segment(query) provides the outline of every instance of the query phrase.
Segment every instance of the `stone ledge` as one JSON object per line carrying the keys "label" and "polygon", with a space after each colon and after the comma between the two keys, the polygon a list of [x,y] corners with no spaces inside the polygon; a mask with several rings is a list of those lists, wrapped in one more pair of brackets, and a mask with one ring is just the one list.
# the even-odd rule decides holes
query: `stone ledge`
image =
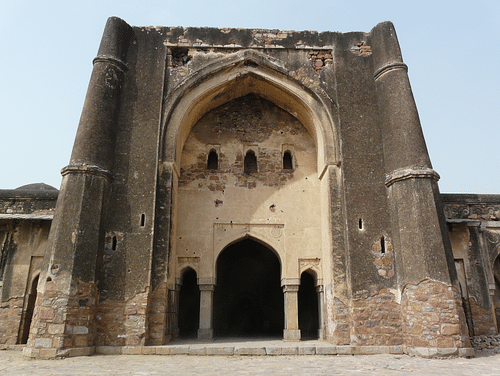
{"label": "stone ledge", "polygon": [[424,358],[431,358],[454,357],[474,357],[474,348],[448,348],[426,347],[403,347],[404,353],[412,356],[416,356]]}
{"label": "stone ledge", "polygon": [[207,350],[207,355],[215,355],[230,356],[234,355],[234,347],[226,347],[220,346],[222,347],[208,347]]}
{"label": "stone ledge", "polygon": [[235,347],[234,354],[235,355],[244,356],[248,355],[253,356],[258,356],[267,355],[265,347],[254,347],[248,346],[250,347],[244,346],[246,347]]}
{"label": "stone ledge", "polygon": [[22,349],[23,357],[30,359],[50,359],[70,357],[84,356],[88,356],[92,355],[97,352],[95,347],[81,347],[65,349],[45,348],[35,348],[25,347]]}
{"label": "stone ledge", "polygon": [[242,346],[223,346],[198,344],[150,346],[107,346],[85,347],[59,350],[50,348],[30,348],[23,345],[1,345],[0,350],[7,350],[22,351],[25,358],[51,359],[67,357],[88,356],[93,354],[108,355],[177,355],[200,356],[270,356],[311,355],[364,355],[387,354],[406,354],[426,358],[463,357],[474,357],[474,348],[446,348],[424,347],[388,346],[337,346],[326,343],[324,345],[286,346],[266,346],[262,344],[253,346],[246,344]]}
{"label": "stone ledge", "polygon": [[23,349],[27,346],[24,344],[0,344],[0,350],[4,350],[19,351],[23,351]]}

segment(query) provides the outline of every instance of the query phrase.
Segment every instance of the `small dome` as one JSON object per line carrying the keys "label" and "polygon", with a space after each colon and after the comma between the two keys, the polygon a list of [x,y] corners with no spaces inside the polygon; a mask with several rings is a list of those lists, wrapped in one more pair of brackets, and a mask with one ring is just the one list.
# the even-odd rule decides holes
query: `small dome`
{"label": "small dome", "polygon": [[57,191],[57,189],[52,186],[48,185],[44,183],[31,183],[33,184],[28,184],[17,188],[14,190],[25,191]]}

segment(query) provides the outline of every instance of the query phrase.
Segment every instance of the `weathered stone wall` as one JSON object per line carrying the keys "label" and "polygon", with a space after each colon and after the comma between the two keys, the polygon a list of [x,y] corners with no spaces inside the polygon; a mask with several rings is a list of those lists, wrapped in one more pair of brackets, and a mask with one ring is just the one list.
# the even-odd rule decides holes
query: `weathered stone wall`
{"label": "weathered stone wall", "polygon": [[34,184],[27,186],[12,190],[0,190],[0,214],[26,214],[49,215],[53,215],[58,195],[58,190],[50,186],[43,184]]}
{"label": "weathered stone wall", "polygon": [[[293,171],[302,161],[295,160],[295,168],[290,170],[283,170],[283,153],[287,150],[297,148],[297,152],[307,147],[312,148],[310,140],[308,145],[303,145],[293,140],[293,136],[300,135],[301,141],[305,130],[301,124],[289,114],[269,102],[254,95],[249,95],[229,103],[205,115],[192,130],[192,138],[187,140],[185,162],[181,170],[178,186],[182,187],[191,182],[197,180],[199,189],[207,188],[211,191],[224,191],[227,184],[237,187],[255,188],[257,184],[270,187],[283,187],[294,176]],[[244,161],[243,148],[237,151],[235,157],[230,159],[234,152],[229,155],[225,155],[225,150],[235,148],[232,144],[234,140],[254,151],[258,162],[258,172],[254,174],[244,174]],[[211,145],[220,150],[219,155],[219,166],[217,170],[208,170],[207,165],[208,153],[212,150]],[[282,135],[282,145],[274,141],[274,148],[264,147],[259,145],[274,135]],[[194,161],[191,149],[195,147],[202,148]],[[287,147],[289,141],[293,142]]]}
{"label": "weathered stone wall", "polygon": [[332,307],[327,306],[327,312],[331,313],[332,321],[332,325],[326,327],[331,331],[328,333],[328,337],[331,342],[337,345],[346,345],[350,344],[351,339],[350,334],[351,324],[349,307],[339,299],[335,297]]}
{"label": "weathered stone wall", "polygon": [[0,344],[8,344],[10,345],[18,343],[18,339],[19,327],[21,320],[24,301],[23,297],[19,297],[0,302]]}
{"label": "weathered stone wall", "polygon": [[477,303],[477,299],[472,295],[469,299],[469,303],[471,311],[473,325],[474,331],[474,335],[488,335],[497,334],[498,330],[495,324],[496,321],[495,312],[491,307],[484,307]]}
{"label": "weathered stone wall", "polygon": [[465,219],[489,221],[500,221],[500,195],[486,195],[464,194],[443,194],[442,196],[445,204],[444,211],[447,219]]}
{"label": "weathered stone wall", "polygon": [[148,308],[149,290],[146,290],[125,301],[107,300],[99,302],[96,317],[97,327],[96,344],[102,346],[134,346],[145,345],[147,340],[148,320],[147,312]]}
{"label": "weathered stone wall", "polygon": [[28,307],[28,297],[30,286],[33,280],[40,272],[41,260],[44,254],[58,193],[57,189],[41,184],[36,184],[14,190],[0,190],[0,343],[14,344],[21,343],[24,327],[23,323],[26,318],[26,313],[33,307]]}
{"label": "weathered stone wall", "polygon": [[460,294],[455,287],[447,286],[442,283],[430,280],[425,280],[416,285],[407,285],[402,294],[401,304],[403,319],[403,336],[406,346],[410,348],[426,347],[449,348],[471,347],[467,332]]}
{"label": "weathered stone wall", "polygon": [[167,283],[160,283],[152,294],[147,317],[149,323],[147,344],[152,345],[162,345],[169,341],[171,337],[167,337],[167,332],[168,334],[173,326],[171,322],[171,314],[168,312],[169,308],[173,307],[173,302],[170,301],[170,292],[167,287]]}
{"label": "weathered stone wall", "polygon": [[351,345],[357,345],[390,346],[403,344],[404,338],[402,331],[401,314],[401,307],[396,301],[395,295],[386,289],[381,289],[378,294],[362,299],[355,299],[352,301],[351,314],[352,325],[351,334]]}
{"label": "weathered stone wall", "polygon": [[97,288],[94,283],[82,283],[78,285],[73,294],[69,295],[62,294],[56,290],[54,282],[49,281],[45,283],[45,291],[38,294],[28,344],[32,354],[38,353],[43,357],[53,353],[54,356],[65,349],[77,347],[89,347],[95,345],[96,321],[96,312]]}

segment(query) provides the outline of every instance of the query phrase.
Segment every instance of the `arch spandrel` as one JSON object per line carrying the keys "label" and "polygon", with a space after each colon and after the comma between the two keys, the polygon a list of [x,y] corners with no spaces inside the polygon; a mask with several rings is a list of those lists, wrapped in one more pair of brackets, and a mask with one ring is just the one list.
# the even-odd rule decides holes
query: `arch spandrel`
{"label": "arch spandrel", "polygon": [[165,162],[173,162],[180,166],[183,146],[192,127],[201,117],[213,109],[234,99],[250,94],[256,94],[269,101],[296,117],[306,128],[315,142],[317,150],[318,171],[322,170],[324,165],[337,163],[339,159],[337,138],[334,125],[327,106],[317,94],[289,76],[284,68],[272,62],[268,57],[255,51],[244,50],[222,59],[194,73],[176,87],[166,100],[163,118],[161,160]]}

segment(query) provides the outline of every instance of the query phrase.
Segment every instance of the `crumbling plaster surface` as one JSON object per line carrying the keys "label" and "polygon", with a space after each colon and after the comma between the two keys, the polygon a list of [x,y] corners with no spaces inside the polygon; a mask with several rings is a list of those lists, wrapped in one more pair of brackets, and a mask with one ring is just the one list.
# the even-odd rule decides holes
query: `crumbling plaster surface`
{"label": "crumbling plaster surface", "polygon": [[[278,255],[282,262],[282,278],[300,278],[298,258],[322,258],[322,235],[320,184],[317,173],[315,144],[307,131],[297,119],[271,103],[254,96],[246,96],[213,110],[200,120],[192,129],[184,146],[179,182],[179,189],[177,209],[176,257],[200,257],[199,278],[215,278],[215,264],[218,254],[229,244],[248,235],[266,242]],[[243,167],[244,154],[251,149],[257,157],[258,173],[245,175]],[[207,170],[207,155],[215,145],[219,153],[219,169]],[[294,169],[288,171],[283,169],[283,153],[288,150],[293,154]],[[295,198],[298,193],[301,197],[300,201]]]}

